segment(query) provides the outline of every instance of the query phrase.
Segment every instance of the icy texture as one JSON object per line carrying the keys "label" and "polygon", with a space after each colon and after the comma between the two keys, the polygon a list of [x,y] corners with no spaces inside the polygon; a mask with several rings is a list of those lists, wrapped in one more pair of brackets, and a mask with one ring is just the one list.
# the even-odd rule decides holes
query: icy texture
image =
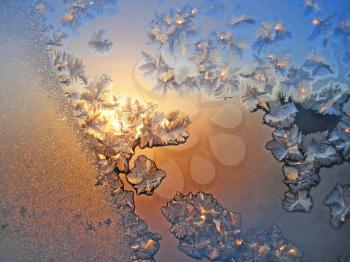
{"label": "icy texture", "polygon": [[256,50],[260,54],[266,47],[284,39],[291,38],[291,34],[286,28],[283,23],[279,22],[277,22],[274,24],[264,21],[256,31],[257,38],[254,43],[253,46]]}
{"label": "icy texture", "polygon": [[211,261],[295,261],[299,261],[301,257],[301,252],[294,245],[284,238],[280,230],[277,226],[273,226],[272,231],[265,231],[259,228],[253,229],[243,232],[241,228],[242,220],[240,214],[232,212],[226,209],[210,194],[206,194],[202,192],[194,194],[190,193],[186,195],[179,193],[176,194],[173,200],[169,201],[166,206],[162,207],[162,212],[165,217],[172,225],[170,231],[179,241],[178,249],[187,255],[197,259],[207,258]]}
{"label": "icy texture", "polygon": [[138,194],[143,194],[152,195],[154,190],[159,186],[161,182],[165,177],[166,175],[164,171],[157,168],[154,162],[143,155],[137,157],[135,161],[135,166],[131,169],[129,174],[126,176],[128,181],[134,188]]}
{"label": "icy texture", "polygon": [[285,128],[289,128],[294,122],[297,111],[296,106],[292,103],[287,103],[282,105],[279,103],[270,103],[269,105],[270,109],[268,113],[264,115],[264,122],[269,126],[278,129]]}
{"label": "icy texture", "polygon": [[304,67],[309,68],[312,70],[312,76],[316,76],[317,74],[321,74],[325,71],[327,73],[333,73],[333,71],[330,64],[325,61],[324,58],[321,57],[314,53],[311,53],[306,59],[305,64],[304,62]]}
{"label": "icy texture", "polygon": [[182,41],[185,38],[195,33],[197,29],[195,24],[194,19],[198,12],[198,10],[189,6],[184,7],[176,10],[171,10],[166,14],[157,15],[151,22],[148,28],[148,35],[151,41],[155,44],[162,46],[166,46],[172,53],[175,47],[181,47]]}
{"label": "icy texture", "polygon": [[62,19],[62,26],[68,26],[73,30],[77,30],[81,26],[85,19],[94,17],[103,13],[111,13],[115,12],[118,0],[96,0],[92,1],[88,0],[64,0],[66,7],[66,12]]}
{"label": "icy texture", "polygon": [[331,218],[330,222],[333,227],[336,228],[340,228],[342,224],[346,223],[346,221],[349,215],[350,211],[350,184],[345,185],[337,184],[336,185],[328,195],[324,201],[324,204],[330,207],[331,214]]}
{"label": "icy texture", "polygon": [[[322,167],[330,167],[350,159],[349,123],[349,103],[350,93],[345,79],[348,72],[338,65],[333,67],[332,63],[315,52],[306,57],[301,65],[290,63],[290,55],[272,52],[273,48],[285,43],[285,39],[291,38],[291,34],[283,22],[263,21],[256,30],[256,37],[250,44],[236,35],[240,26],[255,24],[255,18],[245,15],[231,18],[228,24],[230,31],[221,28],[212,31],[207,35],[202,35],[198,29],[195,34],[184,34],[181,30],[176,46],[186,46],[184,50],[171,49],[169,53],[166,45],[174,46],[173,40],[165,38],[154,56],[143,53],[145,63],[140,68],[145,75],[153,75],[156,79],[155,90],[165,93],[171,89],[182,94],[188,91],[200,91],[206,95],[218,99],[229,99],[238,94],[241,102],[252,112],[259,110],[264,111],[264,123],[273,129],[273,140],[267,142],[266,147],[278,161],[283,161],[284,167],[285,183],[289,189],[283,200],[283,207],[289,211],[310,211],[312,206],[310,190],[319,183],[318,173]],[[303,0],[305,14],[314,14],[312,21],[313,31],[309,39],[321,37],[325,46],[333,35],[337,35],[348,47],[350,32],[350,24],[348,19],[340,19],[334,28],[335,13],[318,19],[320,7],[315,0]],[[189,23],[200,27],[198,22],[202,13],[199,7],[198,15],[190,16]],[[241,61],[236,62],[243,54],[247,55],[255,62],[241,65]],[[320,80],[320,76],[337,74],[338,76]],[[312,125],[311,132],[306,131],[305,125]],[[176,12],[180,13],[191,8],[186,7]],[[161,16],[156,16],[152,22],[159,21]],[[308,117],[314,117],[312,124],[308,122]],[[187,68],[182,68],[184,60]],[[226,156],[221,156],[219,162],[223,160]],[[176,62],[179,56],[182,62]]]}
{"label": "icy texture", "polygon": [[113,44],[110,40],[104,37],[105,33],[105,31],[104,30],[100,30],[98,31],[93,33],[88,43],[89,48],[93,50],[96,53],[104,54],[110,52],[112,48]]}
{"label": "icy texture", "polygon": [[[156,111],[156,105],[149,103],[145,105],[134,99],[117,97],[112,94],[111,85],[112,80],[105,74],[90,80],[85,73],[85,65],[81,59],[62,50],[66,34],[57,29],[52,32],[48,30],[46,38],[47,51],[61,89],[73,109],[77,122],[84,137],[96,156],[99,174],[96,185],[104,185],[109,194],[114,206],[124,221],[123,225],[125,230],[124,238],[133,250],[132,261],[138,261],[145,260],[152,261],[159,248],[160,236],[149,231],[146,223],[134,213],[135,206],[133,192],[127,191],[119,177],[119,173],[125,173],[129,182],[136,190],[138,194],[144,193],[150,195],[165,176],[164,171],[157,169],[154,162],[142,156],[136,159],[134,168],[130,169],[129,162],[133,155],[136,147],[144,148],[156,146],[177,145],[185,142],[189,135],[187,128],[190,123],[189,117],[177,111],[166,113]],[[67,0],[68,12],[64,18],[63,24],[75,29],[79,26],[84,18],[105,12],[110,8],[115,7],[116,1],[103,0],[95,1],[73,1]],[[113,44],[107,39],[102,39],[103,31],[98,31],[89,43],[89,46],[99,52],[108,52]]]}
{"label": "icy texture", "polygon": [[298,161],[303,159],[303,156],[299,149],[302,138],[302,134],[299,131],[296,125],[294,125],[290,130],[286,129],[275,130],[273,133],[274,140],[269,141],[266,145],[266,149],[270,150],[273,156],[279,161],[286,159],[294,160]]}
{"label": "icy texture", "polygon": [[255,24],[256,20],[254,17],[245,15],[241,15],[241,16],[231,18],[229,22],[229,26],[232,27],[236,27],[241,26],[246,24],[250,24],[251,25]]}
{"label": "icy texture", "polygon": [[324,46],[327,46],[329,39],[329,37],[331,33],[333,21],[337,14],[333,13],[324,18],[320,18],[316,17],[312,19],[312,25],[314,26],[313,30],[309,36],[308,39],[313,40],[319,37],[322,37],[322,41]]}

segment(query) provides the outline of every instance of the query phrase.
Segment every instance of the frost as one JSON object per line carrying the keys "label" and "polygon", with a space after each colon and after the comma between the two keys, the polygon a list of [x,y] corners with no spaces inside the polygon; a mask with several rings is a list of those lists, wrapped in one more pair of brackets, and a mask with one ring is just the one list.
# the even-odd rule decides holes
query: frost
{"label": "frost", "polygon": [[305,11],[305,14],[308,14],[312,12],[316,12],[320,11],[320,7],[318,3],[314,0],[304,0],[303,3]]}
{"label": "frost", "polygon": [[163,55],[160,55],[156,58],[142,51],[142,55],[145,62],[145,63],[140,66],[139,69],[146,75],[158,75],[162,73],[170,71],[172,68],[169,67],[165,62],[162,56]]}
{"label": "frost", "polygon": [[46,42],[46,43],[48,46],[48,48],[62,47],[64,44],[64,39],[66,39],[68,35],[60,30],[55,30],[48,38]]}
{"label": "frost", "polygon": [[319,18],[315,18],[312,20],[312,24],[314,27],[312,32],[309,36],[308,39],[313,40],[319,37],[320,36],[322,36],[322,41],[324,46],[327,46],[331,33],[331,29],[333,24],[333,20],[336,16],[336,14],[334,13],[330,15],[323,19]]}
{"label": "frost", "polygon": [[342,112],[343,104],[348,100],[350,96],[348,91],[346,91],[346,87],[340,83],[329,82],[329,84],[323,87],[318,91],[313,93],[306,97],[302,104],[307,109],[311,109],[321,114],[328,114],[332,115],[341,116]]}
{"label": "frost", "polygon": [[269,106],[269,112],[264,115],[264,122],[269,126],[277,129],[286,128],[290,127],[294,122],[297,111],[297,110],[294,104],[290,103],[282,104],[278,102],[276,103],[270,103]]}
{"label": "frost", "polygon": [[96,0],[92,1],[88,0],[63,0],[66,5],[66,12],[62,19],[62,25],[67,26],[74,30],[75,30],[82,25],[84,19],[93,17],[100,14],[105,13],[111,13],[115,11],[117,3],[117,0]]}
{"label": "frost", "polygon": [[54,49],[51,53],[50,51],[52,65],[58,70],[58,74],[59,80],[62,84],[69,85],[74,82],[81,80],[85,85],[88,81],[85,71],[85,66],[83,62],[80,58],[74,56],[74,55]]}
{"label": "frost", "polygon": [[133,261],[154,261],[153,258],[158,251],[160,247],[159,241],[161,240],[161,236],[159,234],[153,233],[149,231],[146,222],[139,218],[138,216],[131,212],[124,211],[122,207],[121,212],[126,215],[120,217],[124,220],[121,222],[126,228],[124,235],[124,240],[126,241],[133,251],[131,259]]}
{"label": "frost", "polygon": [[253,46],[257,51],[259,55],[259,53],[268,46],[269,46],[275,43],[288,38],[291,38],[291,34],[285,27],[283,23],[279,22],[277,22],[274,24],[264,21],[256,31],[257,38],[254,43]]}
{"label": "frost", "polygon": [[105,31],[101,29],[100,31],[94,32],[90,39],[88,43],[89,48],[93,50],[96,53],[104,54],[110,52],[112,48],[113,44],[110,40],[104,37],[105,33]]}
{"label": "frost", "polygon": [[247,84],[242,91],[240,99],[242,104],[245,104],[250,111],[255,111],[261,108],[267,110],[269,109],[266,97],[267,91],[263,90],[263,91],[258,90],[258,88]]}
{"label": "frost", "polygon": [[166,206],[162,207],[162,212],[164,216],[172,225],[170,230],[173,235],[179,240],[178,249],[191,257],[198,259],[208,258],[211,262],[215,260],[222,261],[249,261],[258,259],[258,261],[299,261],[301,257],[301,252],[294,245],[284,238],[280,230],[277,226],[273,227],[271,232],[260,229],[254,229],[244,232],[241,227],[242,221],[240,214],[232,212],[226,209],[210,194],[199,192],[195,194],[190,193],[186,195],[179,193],[176,194],[173,200],[169,201]]}
{"label": "frost", "polygon": [[148,27],[148,35],[151,41],[152,42],[162,47],[167,47],[172,52],[174,52],[175,47],[179,47],[184,39],[196,33],[197,28],[194,19],[198,12],[198,10],[189,6],[184,7],[179,9],[174,10],[170,10],[167,14],[156,15]]}
{"label": "frost", "polygon": [[312,163],[305,163],[301,162],[300,164],[292,165],[284,165],[282,170],[285,178],[284,182],[288,187],[291,193],[296,193],[300,191],[305,190],[310,191],[311,188],[317,186],[320,180],[320,178],[316,169]]}
{"label": "frost", "polygon": [[294,261],[301,261],[302,254],[298,248],[286,239],[284,237],[281,230],[277,225],[273,225],[271,231],[268,231],[263,229],[257,228],[249,230],[245,235],[247,244],[246,245],[242,255],[241,261],[283,261],[287,262]]}
{"label": "frost", "polygon": [[345,223],[349,215],[350,211],[350,184],[345,185],[337,184],[336,185],[328,195],[324,201],[324,204],[330,207],[331,215],[331,225],[335,228],[340,228],[343,223]]}
{"label": "frost", "polygon": [[54,10],[53,9],[46,1],[42,0],[39,0],[34,3],[34,8],[37,14],[39,14],[44,17],[50,12]]}
{"label": "frost", "polygon": [[336,129],[331,133],[329,138],[330,142],[334,145],[337,151],[341,153],[342,157],[347,161],[349,161],[350,159],[350,118],[347,116],[343,116],[341,120],[338,124]]}
{"label": "frost", "polygon": [[248,48],[248,45],[245,40],[239,39],[234,39],[232,33],[227,31],[226,32],[222,31],[224,32],[215,32],[213,33],[216,44],[219,49],[226,49],[233,53],[237,54],[240,56],[244,55],[243,54],[243,50]]}
{"label": "frost", "polygon": [[269,53],[268,55],[268,59],[274,68],[275,69],[279,72],[283,74],[288,66],[289,61],[288,60],[288,56],[279,56],[273,53]]}
{"label": "frost", "polygon": [[310,196],[309,195],[308,190],[301,190],[294,193],[295,192],[286,192],[283,201],[282,199],[282,204],[283,208],[290,212],[296,212],[294,211],[305,212],[310,212],[310,211],[312,207],[312,200]]}
{"label": "frost", "polygon": [[229,24],[229,26],[233,28],[247,24],[251,25],[255,24],[256,20],[254,17],[245,15],[241,15],[241,16],[234,17],[230,19]]}
{"label": "frost", "polygon": [[272,155],[279,161],[287,159],[298,161],[303,159],[303,155],[299,150],[302,139],[302,135],[299,131],[296,125],[293,125],[290,130],[282,129],[273,131],[273,140],[269,141],[266,145],[266,149],[271,151]]}
{"label": "frost", "polygon": [[312,53],[307,57],[305,62],[303,66],[312,70],[312,76],[315,76],[324,72],[333,74],[334,72],[332,69],[330,64],[326,62],[326,60],[315,53]]}
{"label": "frost", "polygon": [[312,78],[308,72],[301,68],[294,67],[290,67],[287,72],[285,79],[281,82],[281,92],[282,94],[286,99],[291,98],[296,101],[303,101],[304,98],[308,95],[309,89],[308,85]]}
{"label": "frost", "polygon": [[164,171],[157,168],[154,162],[143,155],[137,157],[135,161],[135,166],[131,169],[129,174],[125,175],[128,181],[134,188],[138,194],[143,194],[152,195],[154,190],[159,186],[161,182],[166,176]]}
{"label": "frost", "polygon": [[303,136],[302,147],[303,152],[304,152],[306,157],[306,161],[312,163],[317,167],[326,166],[328,167],[343,162],[340,156],[333,146],[327,138],[328,136],[328,131],[321,132],[310,134]]}

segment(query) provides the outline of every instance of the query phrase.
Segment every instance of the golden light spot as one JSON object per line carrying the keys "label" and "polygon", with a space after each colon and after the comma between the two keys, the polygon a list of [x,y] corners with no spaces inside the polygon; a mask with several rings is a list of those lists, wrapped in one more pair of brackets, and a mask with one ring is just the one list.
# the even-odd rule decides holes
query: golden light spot
{"label": "golden light spot", "polygon": [[284,31],[284,25],[282,23],[278,22],[277,22],[274,27],[274,29],[276,32],[280,32]]}
{"label": "golden light spot", "polygon": [[194,15],[195,15],[200,11],[198,9],[194,8],[191,10],[191,14]]}
{"label": "golden light spot", "polygon": [[330,107],[330,105],[331,104],[327,103],[325,104],[324,104],[320,106],[320,111],[319,109],[320,113],[322,113]]}
{"label": "golden light spot", "polygon": [[279,251],[283,252],[281,251],[285,250],[286,246],[287,245],[282,245],[279,247]]}
{"label": "golden light spot", "polygon": [[243,241],[242,239],[236,239],[234,242],[236,246],[238,246],[242,245]]}
{"label": "golden light spot", "polygon": [[267,246],[263,245],[259,247],[258,250],[259,255],[263,255],[267,253],[269,249]]}
{"label": "golden light spot", "polygon": [[312,20],[312,24],[315,26],[316,26],[320,25],[321,21],[317,18],[315,18]]}
{"label": "golden light spot", "polygon": [[153,249],[155,241],[151,239],[149,239],[144,246],[144,248],[149,250]]}
{"label": "golden light spot", "polygon": [[181,25],[185,23],[186,20],[182,17],[178,18],[175,20],[175,22],[177,25]]}
{"label": "golden light spot", "polygon": [[74,16],[70,13],[66,13],[65,15],[64,13],[63,20],[65,22],[69,22],[73,20],[74,20]]}
{"label": "golden light spot", "polygon": [[288,250],[288,254],[293,256],[297,255],[297,251],[296,248],[291,248]]}

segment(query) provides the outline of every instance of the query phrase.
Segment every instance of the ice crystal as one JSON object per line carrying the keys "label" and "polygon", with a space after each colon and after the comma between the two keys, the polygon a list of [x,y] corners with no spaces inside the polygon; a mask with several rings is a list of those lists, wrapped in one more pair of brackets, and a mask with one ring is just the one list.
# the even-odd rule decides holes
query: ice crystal
{"label": "ice crystal", "polygon": [[266,100],[266,97],[267,91],[263,90],[259,90],[258,87],[252,86],[248,84],[243,88],[240,99],[242,103],[246,105],[249,110],[253,112],[254,111],[261,108],[262,109],[267,110],[269,109],[268,104]]}
{"label": "ice crystal", "polygon": [[229,26],[233,28],[247,24],[251,24],[249,25],[255,24],[256,20],[254,17],[245,15],[241,15],[241,16],[234,17],[230,19],[229,24]]}
{"label": "ice crystal", "polygon": [[312,78],[308,72],[301,68],[295,67],[290,67],[287,72],[286,75],[285,79],[281,82],[281,92],[283,96],[287,99],[287,98],[291,98],[296,101],[301,101],[308,95],[309,91],[309,83],[312,79]]}
{"label": "ice crystal", "polygon": [[271,231],[268,231],[263,229],[257,228],[249,230],[245,235],[246,237],[246,242],[242,253],[240,257],[240,261],[284,261],[288,262],[295,261],[301,261],[302,254],[298,248],[286,239],[284,237],[281,230],[277,225],[273,225]]}
{"label": "ice crystal", "polygon": [[148,35],[151,41],[156,44],[160,46],[169,48],[170,51],[173,52],[175,47],[179,47],[184,39],[196,33],[197,28],[194,19],[198,12],[198,10],[189,6],[184,7],[179,9],[174,10],[170,10],[167,14],[156,15],[154,19],[151,22],[148,28]]}
{"label": "ice crystal", "polygon": [[303,159],[303,154],[299,151],[300,144],[302,140],[302,135],[295,124],[290,130],[282,129],[273,131],[273,140],[269,141],[266,145],[266,149],[271,151],[272,155],[279,161],[287,159],[298,161]]}
{"label": "ice crystal", "polygon": [[51,53],[50,51],[52,64],[59,72],[58,76],[61,83],[68,85],[79,80],[85,84],[89,81],[85,73],[85,66],[83,62],[80,58],[74,56],[74,55],[54,49]]}
{"label": "ice crystal", "polygon": [[345,185],[337,184],[336,185],[328,195],[324,201],[324,204],[330,207],[331,215],[331,225],[335,228],[340,228],[343,223],[345,223],[349,215],[350,211],[350,184]]}
{"label": "ice crystal", "polygon": [[137,194],[143,194],[152,195],[154,190],[159,186],[161,182],[166,176],[164,171],[157,168],[154,162],[143,155],[137,157],[135,161],[135,166],[131,169],[129,174],[126,176],[128,181],[136,190]]}
{"label": "ice crystal", "polygon": [[60,30],[55,30],[47,40],[46,43],[48,46],[48,48],[53,48],[62,47],[64,44],[64,39],[66,39],[68,35]]}
{"label": "ice crystal", "polygon": [[282,170],[285,178],[284,182],[288,187],[290,191],[295,194],[296,193],[303,190],[309,190],[313,187],[317,186],[320,180],[320,178],[315,167],[312,163],[302,162],[294,165],[284,165]]}
{"label": "ice crystal", "polygon": [[299,190],[301,191],[293,192],[289,191],[285,193],[284,199],[282,200],[282,204],[283,208],[290,212],[298,211],[301,212],[310,212],[310,211],[312,207],[312,200],[310,196],[309,195],[309,191],[307,190]]}
{"label": "ice crystal", "polygon": [[345,161],[349,161],[350,159],[350,118],[347,116],[343,116],[338,124],[336,129],[332,131],[329,138],[330,142],[334,145],[337,151],[340,152]]}
{"label": "ice crystal", "polygon": [[315,133],[306,135],[303,137],[302,146],[303,151],[305,152],[306,160],[308,162],[314,163],[316,167],[327,166],[331,166],[338,163],[341,163],[341,158],[336,150],[327,138],[329,132],[325,131],[323,132]]}
{"label": "ice crystal", "polygon": [[264,116],[264,122],[269,126],[277,129],[286,128],[290,127],[294,122],[297,111],[296,106],[292,103],[286,103],[281,105],[280,101],[275,103],[270,103],[269,106],[269,112],[267,112]]}
{"label": "ice crystal", "polygon": [[[278,161],[283,161],[285,178],[284,182],[289,188],[282,205],[289,211],[310,211],[312,204],[309,194],[311,189],[319,183],[319,170],[323,167],[329,167],[349,159],[349,149],[350,145],[346,120],[343,116],[350,110],[343,109],[349,98],[349,93],[344,83],[336,83],[330,77],[317,82],[319,76],[326,74],[334,74],[333,66],[316,53],[311,53],[302,65],[290,64],[289,55],[281,55],[271,52],[265,55],[256,55],[285,39],[291,38],[291,34],[282,22],[271,23],[263,21],[256,31],[256,38],[251,48],[236,35],[240,26],[255,23],[255,18],[243,15],[231,19],[228,23],[231,31],[219,28],[205,36],[182,33],[174,46],[186,45],[186,52],[178,52],[172,47],[169,53],[162,49],[154,56],[143,54],[145,62],[140,69],[147,75],[151,75],[156,79],[155,89],[164,93],[171,90],[181,93],[198,90],[210,97],[221,99],[231,98],[239,93],[241,102],[251,111],[264,110],[264,123],[273,128],[273,139],[267,143],[266,147]],[[321,36],[325,46],[333,32],[342,38],[346,46],[349,42],[349,24],[347,19],[340,20],[337,26],[333,28],[334,13],[324,19],[315,18],[311,21],[315,29],[309,38],[313,39]],[[249,54],[255,61],[255,65],[236,67],[236,60],[243,54],[243,50],[250,50]],[[318,15],[319,5],[315,0],[304,0],[305,11]],[[196,8],[196,16],[191,16],[190,23],[199,26]],[[314,122],[310,131],[305,128],[311,117]],[[152,23],[160,21],[163,16],[156,16]],[[164,37],[164,43],[160,43],[161,47],[168,44],[168,40]],[[323,134],[318,131],[328,131]],[[340,117],[343,121],[338,124]],[[175,15],[174,10],[169,13]],[[200,7],[199,14],[203,13]],[[208,1],[210,6],[213,1]],[[242,65],[240,60],[237,64]]]}
{"label": "ice crystal", "polygon": [[221,32],[215,32],[213,33],[215,42],[216,42],[218,48],[222,49],[226,49],[232,52],[241,56],[243,55],[243,51],[248,48],[248,45],[246,41],[241,39],[234,39],[234,38],[231,32],[223,31]]}
{"label": "ice crystal", "polygon": [[89,48],[93,50],[96,53],[104,54],[110,52],[112,48],[113,42],[106,38],[104,38],[105,32],[105,31],[101,29],[100,31],[94,32],[90,39],[88,43]]}
{"label": "ice crystal", "polygon": [[318,3],[314,0],[303,0],[304,10],[305,8],[305,14],[308,14],[312,12],[316,12],[320,10],[320,7]]}
{"label": "ice crystal", "polygon": [[346,88],[343,84],[339,83],[330,82],[329,84],[323,87],[318,91],[312,93],[304,99],[303,104],[304,108],[313,110],[318,113],[322,114],[326,114],[340,116],[342,115],[342,108],[344,103],[349,99],[350,95]]}
{"label": "ice crystal", "polygon": [[285,27],[283,23],[279,22],[277,22],[274,24],[264,21],[257,30],[256,32],[257,38],[255,41],[253,46],[257,51],[259,53],[267,47],[275,43],[285,39],[291,38],[291,34]]}
{"label": "ice crystal", "polygon": [[131,259],[133,261],[154,261],[153,258],[158,251],[160,247],[160,243],[161,237],[159,234],[153,233],[149,231],[146,222],[141,219],[135,214],[131,212],[125,212],[124,210],[125,215],[121,218],[123,219],[122,224],[126,226],[126,231],[124,234],[124,239],[131,248],[133,252]]}
{"label": "ice crystal", "polygon": [[330,15],[323,19],[319,18],[313,18],[312,20],[312,24],[314,27],[313,31],[312,32],[309,36],[308,39],[313,40],[319,37],[320,36],[322,36],[322,41],[324,46],[327,46],[331,32],[331,28],[333,23],[333,19],[335,18],[336,14],[334,13]]}
{"label": "ice crystal", "polygon": [[315,76],[319,74],[324,73],[322,71],[333,74],[334,73],[330,65],[330,64],[327,63],[324,58],[321,57],[314,53],[312,53],[307,57],[305,62],[304,65],[305,68],[310,68],[312,71],[312,76]]}
{"label": "ice crystal", "polygon": [[45,1],[43,0],[39,0],[34,3],[34,9],[36,12],[38,14],[44,17],[51,11],[54,9]]}
{"label": "ice crystal", "polygon": [[281,73],[284,73],[288,66],[288,56],[277,56],[277,55],[273,53],[269,53],[268,55],[268,59],[275,69]]}
{"label": "ice crystal", "polygon": [[195,194],[189,193],[185,196],[178,192],[173,200],[169,201],[166,206],[162,207],[162,212],[165,217],[172,225],[170,230],[173,235],[179,240],[178,249],[189,256],[198,259],[206,258],[212,261],[247,261],[259,259],[257,261],[300,261],[301,253],[294,245],[284,238],[280,230],[277,226],[273,227],[271,232],[260,229],[254,229],[244,232],[241,227],[242,221],[240,214],[232,212],[226,209],[210,194],[199,192]]}
{"label": "ice crystal", "polygon": [[110,13],[115,11],[117,3],[117,0],[96,0],[92,1],[88,0],[64,0],[67,9],[62,19],[62,26],[68,26],[72,29],[75,30],[80,26],[85,18],[91,18],[98,14],[105,13]]}

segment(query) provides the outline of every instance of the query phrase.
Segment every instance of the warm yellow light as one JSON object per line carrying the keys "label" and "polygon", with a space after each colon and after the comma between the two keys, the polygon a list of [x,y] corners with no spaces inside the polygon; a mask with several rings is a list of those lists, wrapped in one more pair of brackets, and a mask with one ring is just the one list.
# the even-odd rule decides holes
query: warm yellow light
{"label": "warm yellow light", "polygon": [[185,19],[181,17],[179,18],[177,18],[175,22],[177,25],[181,25],[185,23]]}
{"label": "warm yellow light", "polygon": [[280,32],[284,31],[284,25],[282,23],[278,22],[277,22],[274,27],[274,28],[276,32]]}
{"label": "warm yellow light", "polygon": [[312,20],[312,24],[315,26],[316,26],[320,25],[321,21],[319,19],[315,18]]}

